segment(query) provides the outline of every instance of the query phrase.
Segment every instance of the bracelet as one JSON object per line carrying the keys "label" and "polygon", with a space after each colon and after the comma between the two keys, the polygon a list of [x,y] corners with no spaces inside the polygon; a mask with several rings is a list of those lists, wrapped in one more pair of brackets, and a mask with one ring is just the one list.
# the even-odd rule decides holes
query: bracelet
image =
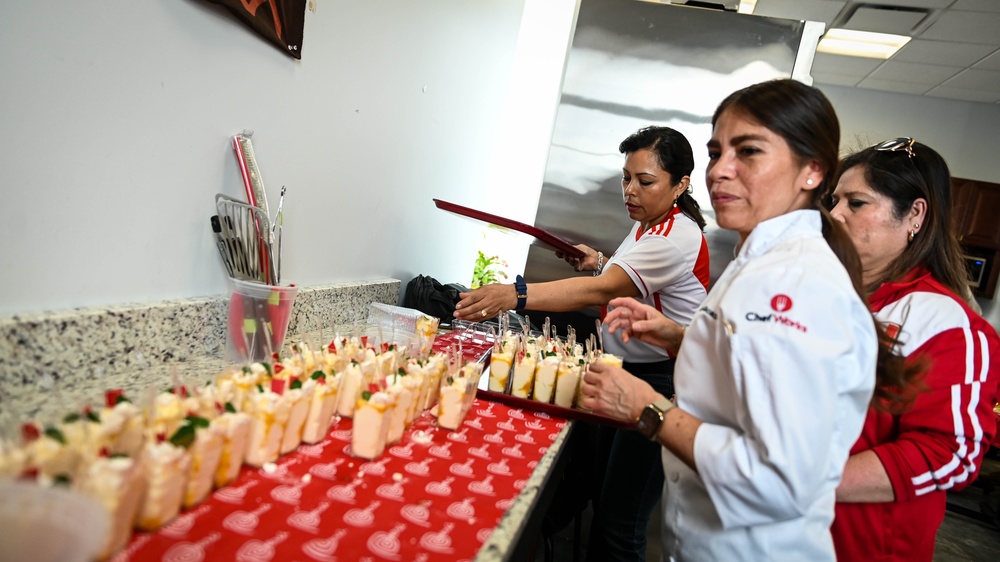
{"label": "bracelet", "polygon": [[595,271],[594,270],[593,276],[596,277],[600,275],[602,271],[603,265],[603,259],[604,257],[602,252],[598,250],[597,267]]}

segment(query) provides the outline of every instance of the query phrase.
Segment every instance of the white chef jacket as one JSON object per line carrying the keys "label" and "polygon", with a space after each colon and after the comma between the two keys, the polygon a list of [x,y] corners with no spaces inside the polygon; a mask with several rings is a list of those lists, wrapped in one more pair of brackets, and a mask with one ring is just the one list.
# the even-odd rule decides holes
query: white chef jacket
{"label": "white chef jacket", "polygon": [[836,559],[829,529],[834,515],[835,492],[851,447],[859,436],[874,386],[877,343],[871,312],[852,287],[848,275],[823,238],[818,210],[797,211],[760,223],[746,239],[736,259],[727,267],[687,329],[674,374],[679,407],[703,421],[695,436],[694,451],[697,474],[664,448],[663,459],[665,473],[663,550],[666,560],[800,560],[811,562]]}
{"label": "white chef jacket", "polygon": [[[661,222],[641,232],[638,221],[603,268],[618,266],[628,275],[640,293],[639,301],[653,307],[681,326],[687,326],[706,294],[709,281],[709,255],[704,235],[697,223],[682,212],[679,207],[674,207]],[[664,348],[633,339],[626,343],[622,341],[622,329],[612,333],[602,324],[604,351],[620,356],[629,362],[650,363],[665,360],[671,357]]]}

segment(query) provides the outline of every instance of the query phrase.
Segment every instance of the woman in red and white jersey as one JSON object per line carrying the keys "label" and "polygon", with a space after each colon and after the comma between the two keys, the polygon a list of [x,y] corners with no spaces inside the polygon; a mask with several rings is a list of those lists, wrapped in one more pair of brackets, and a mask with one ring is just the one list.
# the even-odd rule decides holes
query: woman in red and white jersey
{"label": "woman in red and white jersey", "polygon": [[836,514],[832,529],[838,560],[868,560],[932,561],[936,534],[945,514],[946,492],[967,487],[976,477],[997,425],[994,410],[1000,366],[1000,341],[995,330],[966,303],[970,296],[960,248],[951,227],[950,173],[945,161],[935,150],[908,137],[887,141],[853,154],[843,161],[839,180],[832,194],[832,216],[844,225],[858,249],[871,308],[900,353],[912,361],[925,363],[928,370],[910,407],[899,413],[876,401],[869,410],[861,436],[852,449],[837,494]]}
{"label": "woman in red and white jersey", "polygon": [[[620,144],[619,151],[626,156],[621,179],[625,209],[636,224],[608,261],[603,253],[584,245],[576,246],[586,254],[581,259],[565,258],[578,271],[594,271],[593,277],[575,277],[548,282],[525,284],[520,275],[516,284],[490,284],[462,295],[454,316],[468,320],[481,320],[504,310],[572,311],[591,306],[604,306],[615,297],[635,297],[681,325],[687,326],[706,294],[709,281],[709,255],[702,229],[706,223],[689,189],[694,160],[690,143],[680,132],[668,127],[650,126],[633,133]],[[598,475],[593,522],[587,551],[588,561],[645,560],[647,525],[664,482],[659,447],[631,431],[600,427],[595,465],[607,466],[603,476]],[[625,367],[668,397],[673,395],[674,357],[663,348],[637,341],[622,343],[621,333],[610,333],[602,326],[604,351],[623,357]]]}

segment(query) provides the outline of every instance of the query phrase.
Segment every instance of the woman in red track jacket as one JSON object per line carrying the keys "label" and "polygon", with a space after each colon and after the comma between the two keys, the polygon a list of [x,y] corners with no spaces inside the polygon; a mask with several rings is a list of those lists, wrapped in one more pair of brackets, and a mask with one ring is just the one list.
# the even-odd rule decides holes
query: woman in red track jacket
{"label": "woman in red track jacket", "polygon": [[836,514],[832,529],[838,560],[932,561],[936,532],[943,519],[947,491],[962,489],[976,479],[983,457],[996,430],[995,404],[1000,363],[1000,341],[995,330],[965,302],[970,297],[961,251],[951,227],[950,175],[946,163],[936,151],[909,138],[900,138],[868,148],[845,158],[832,200],[832,215],[844,224],[858,249],[874,315],[884,323],[898,350],[910,360],[923,362],[928,370],[910,406],[900,413],[891,413],[890,405],[875,403],[869,411],[861,436],[851,451],[837,495]]}

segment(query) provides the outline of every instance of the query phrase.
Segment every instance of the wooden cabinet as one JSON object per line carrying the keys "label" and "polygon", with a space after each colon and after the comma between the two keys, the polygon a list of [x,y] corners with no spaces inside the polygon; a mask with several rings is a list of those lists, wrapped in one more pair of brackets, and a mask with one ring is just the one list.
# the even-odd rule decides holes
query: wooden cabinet
{"label": "wooden cabinet", "polygon": [[953,212],[958,239],[962,244],[980,248],[1000,249],[1000,184],[957,178],[952,178]]}
{"label": "wooden cabinet", "polygon": [[985,264],[984,276],[979,286],[972,291],[979,297],[993,298],[995,292],[997,280],[1000,275],[1000,220],[1000,184],[960,178],[952,178],[952,212],[956,235],[966,255],[981,258]]}

